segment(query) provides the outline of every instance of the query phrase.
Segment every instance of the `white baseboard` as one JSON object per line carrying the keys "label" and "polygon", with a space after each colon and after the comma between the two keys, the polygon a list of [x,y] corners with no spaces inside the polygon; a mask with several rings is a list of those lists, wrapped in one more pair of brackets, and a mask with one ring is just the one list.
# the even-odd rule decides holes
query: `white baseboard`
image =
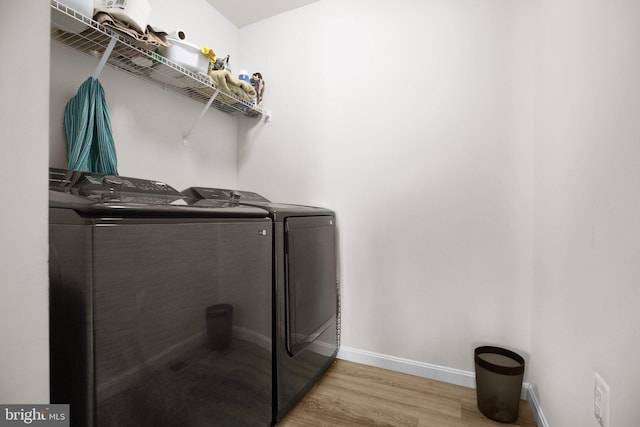
{"label": "white baseboard", "polygon": [[[346,347],[340,347],[336,358],[345,360],[417,376],[471,388],[475,388],[475,373],[468,371],[422,362]],[[539,427],[549,427],[543,414],[538,400],[533,388],[530,384],[525,382],[522,387],[521,398],[529,402]]]}
{"label": "white baseboard", "polygon": [[537,423],[538,427],[550,427],[543,413],[541,406],[534,389],[530,384],[527,384],[528,391],[527,396],[527,400],[531,408]]}
{"label": "white baseboard", "polygon": [[467,387],[475,388],[475,374],[472,372],[401,358],[347,347],[340,347],[337,357],[341,359],[413,375]]}

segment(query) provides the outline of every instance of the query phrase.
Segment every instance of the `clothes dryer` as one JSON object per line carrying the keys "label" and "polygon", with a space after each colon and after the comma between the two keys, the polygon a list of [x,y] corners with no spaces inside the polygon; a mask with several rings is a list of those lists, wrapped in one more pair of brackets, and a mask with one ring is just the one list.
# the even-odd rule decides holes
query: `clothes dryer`
{"label": "clothes dryer", "polygon": [[328,209],[301,205],[274,203],[253,192],[200,187],[192,187],[182,192],[190,197],[234,203],[266,209],[273,222],[273,299],[274,315],[273,322],[274,390],[273,423],[281,420],[319,378],[335,359],[338,349],[338,292],[335,212]]}
{"label": "clothes dryer", "polygon": [[51,403],[70,403],[71,425],[76,427],[205,426],[215,425],[266,426],[272,424],[272,295],[271,291],[272,223],[266,210],[214,201],[190,200],[167,184],[150,180],[50,169],[50,293]]}

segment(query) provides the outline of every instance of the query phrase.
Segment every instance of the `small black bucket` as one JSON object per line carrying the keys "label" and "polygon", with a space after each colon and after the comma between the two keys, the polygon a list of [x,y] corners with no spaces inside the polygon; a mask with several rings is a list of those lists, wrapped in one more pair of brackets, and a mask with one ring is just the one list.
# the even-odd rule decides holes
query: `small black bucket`
{"label": "small black bucket", "polygon": [[510,423],[516,421],[518,417],[523,378],[525,369],[525,361],[521,356],[510,350],[491,346],[483,346],[475,349],[476,390],[478,408],[484,415],[493,420],[504,423]]}
{"label": "small black bucket", "polygon": [[206,320],[208,344],[209,348],[216,350],[223,350],[227,348],[231,345],[232,328],[233,306],[228,304],[216,304],[206,308]]}

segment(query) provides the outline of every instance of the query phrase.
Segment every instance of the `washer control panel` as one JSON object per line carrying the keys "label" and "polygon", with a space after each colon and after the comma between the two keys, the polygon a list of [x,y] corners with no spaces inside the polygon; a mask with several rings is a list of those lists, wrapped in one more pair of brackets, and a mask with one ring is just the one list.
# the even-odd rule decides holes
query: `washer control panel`
{"label": "washer control panel", "polygon": [[269,202],[269,200],[254,192],[236,190],[201,187],[191,187],[183,191],[183,194],[197,199],[218,200],[240,203],[247,202]]}
{"label": "washer control panel", "polygon": [[170,203],[185,196],[167,184],[160,181],[111,175],[106,175],[82,171],[71,171],[63,169],[50,168],[49,175],[49,190],[64,192],[91,199],[144,203]]}

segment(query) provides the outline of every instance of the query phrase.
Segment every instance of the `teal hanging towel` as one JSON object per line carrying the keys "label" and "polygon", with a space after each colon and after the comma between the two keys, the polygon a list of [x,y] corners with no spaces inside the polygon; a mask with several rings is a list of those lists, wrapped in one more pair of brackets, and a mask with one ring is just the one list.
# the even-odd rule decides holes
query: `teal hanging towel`
{"label": "teal hanging towel", "polygon": [[117,160],[111,126],[103,88],[97,79],[90,76],[80,87],[76,95],[67,103],[64,116],[64,128],[67,145],[67,165],[69,170],[78,170],[113,175],[117,175]]}

